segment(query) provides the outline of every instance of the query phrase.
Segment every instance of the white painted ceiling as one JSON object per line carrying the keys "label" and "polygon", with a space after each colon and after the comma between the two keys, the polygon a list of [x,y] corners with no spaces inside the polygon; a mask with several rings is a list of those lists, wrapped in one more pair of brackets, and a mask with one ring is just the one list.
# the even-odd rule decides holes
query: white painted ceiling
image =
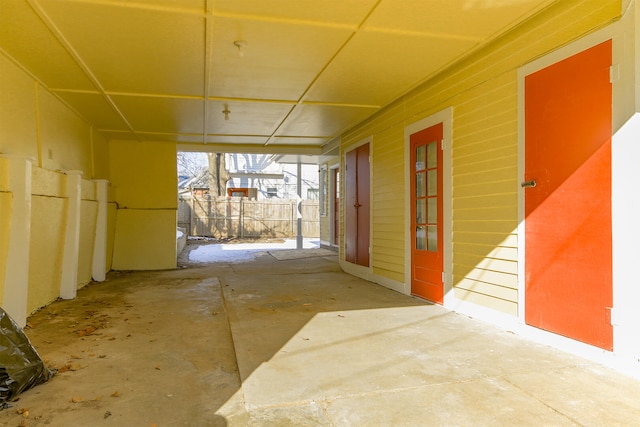
{"label": "white painted ceiling", "polygon": [[[0,0],[0,53],[14,61],[100,131],[114,139],[166,140],[229,151],[285,152],[319,154],[325,144],[413,88],[549,4],[551,0],[132,0]],[[243,40],[242,52],[233,44]]]}

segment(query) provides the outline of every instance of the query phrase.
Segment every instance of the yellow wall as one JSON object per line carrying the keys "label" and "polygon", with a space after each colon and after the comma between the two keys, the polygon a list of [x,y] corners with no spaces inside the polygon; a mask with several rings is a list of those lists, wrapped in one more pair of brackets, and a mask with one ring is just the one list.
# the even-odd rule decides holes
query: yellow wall
{"label": "yellow wall", "polygon": [[341,151],[372,135],[372,269],[374,274],[401,282],[405,282],[404,271],[405,260],[404,247],[405,232],[403,210],[398,206],[404,206],[404,167],[403,134],[405,126],[446,108],[453,106],[452,176],[453,182],[453,284],[457,298],[511,314],[517,315],[517,185],[517,67],[600,27],[621,16],[620,0],[566,0],[558,3],[395,102],[368,121],[343,135]]}
{"label": "yellow wall", "polygon": [[[77,170],[82,172],[82,193],[80,249],[78,261],[79,285],[87,283],[91,278],[92,258],[96,216],[95,184],[89,180],[109,177],[109,160],[107,139],[5,56],[0,55],[0,154],[33,159],[31,213],[30,256],[25,264],[29,274],[27,304],[28,313],[59,297],[65,232],[71,224],[67,224],[67,202],[66,175],[60,171]],[[4,293],[4,284],[9,243],[8,235],[11,218],[12,193],[8,191],[8,165],[6,160],[0,158],[0,302]]]}
{"label": "yellow wall", "polygon": [[34,167],[32,173],[32,207],[30,245],[29,274],[29,284],[27,304],[27,312],[30,313],[58,298],[60,291],[67,208],[66,189],[66,176],[57,172]]}
{"label": "yellow wall", "polygon": [[67,201],[62,198],[36,195],[32,197],[32,211],[46,213],[46,215],[32,215],[30,242],[29,277],[27,307],[27,314],[57,299],[60,293],[65,224],[65,217],[67,205]]}
{"label": "yellow wall", "polygon": [[117,206],[116,228],[113,258],[113,268],[140,270],[174,268],[176,264],[176,244],[175,240],[177,200],[176,161],[176,148],[175,143],[126,141],[110,141],[109,145],[111,180],[114,189]]}
{"label": "yellow wall", "polygon": [[38,152],[36,102],[36,83],[5,57],[0,54],[0,153],[9,153],[17,156],[34,158],[38,158]]}
{"label": "yellow wall", "polygon": [[10,221],[9,220],[12,207],[12,195],[9,193],[0,191],[0,306],[2,305],[4,290],[4,283],[6,271],[6,260],[8,253],[8,245]]}
{"label": "yellow wall", "polygon": [[0,157],[0,307],[2,303],[3,298],[6,262],[8,248],[9,232],[12,204],[12,194],[8,192],[8,167],[6,159]]}
{"label": "yellow wall", "polygon": [[93,173],[92,179],[109,179],[109,155],[107,139],[100,133],[93,129],[91,139],[92,143]]}

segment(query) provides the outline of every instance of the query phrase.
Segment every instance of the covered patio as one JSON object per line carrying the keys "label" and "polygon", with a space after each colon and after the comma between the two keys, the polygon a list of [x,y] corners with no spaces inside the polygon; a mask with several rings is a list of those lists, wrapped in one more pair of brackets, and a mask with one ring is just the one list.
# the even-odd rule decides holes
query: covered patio
{"label": "covered patio", "polygon": [[335,253],[325,249],[257,251],[236,260],[226,258],[223,262],[201,263],[189,261],[189,253],[202,246],[188,245],[176,269],[160,271],[111,272],[103,283],[93,283],[80,290],[76,299],[55,302],[29,317],[27,333],[48,365],[60,370],[52,380],[21,395],[13,408],[0,412],[0,425],[47,425],[224,426],[327,426],[508,425],[633,425],[640,417],[640,383],[607,367],[530,341],[517,335],[342,272]]}

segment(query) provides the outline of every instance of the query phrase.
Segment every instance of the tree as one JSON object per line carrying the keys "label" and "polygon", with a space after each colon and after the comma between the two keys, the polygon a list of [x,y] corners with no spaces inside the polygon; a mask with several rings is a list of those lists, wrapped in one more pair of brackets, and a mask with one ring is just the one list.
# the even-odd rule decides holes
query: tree
{"label": "tree", "polygon": [[183,176],[192,177],[196,176],[201,169],[206,166],[208,161],[207,157],[205,153],[195,152],[177,152],[177,171],[179,176]]}
{"label": "tree", "polygon": [[207,153],[208,160],[209,182],[209,193],[212,195],[222,196],[226,194],[226,183],[230,178],[226,168],[225,157],[223,153]]}

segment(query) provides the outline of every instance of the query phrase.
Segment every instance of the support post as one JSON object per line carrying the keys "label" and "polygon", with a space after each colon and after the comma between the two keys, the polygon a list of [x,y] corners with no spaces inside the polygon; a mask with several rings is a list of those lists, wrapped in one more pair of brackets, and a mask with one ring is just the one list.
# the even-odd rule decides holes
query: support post
{"label": "support post", "polygon": [[81,208],[81,183],[82,171],[66,171],[67,187],[67,195],[68,199],[67,206],[66,226],[63,252],[62,273],[61,278],[60,297],[64,299],[71,299],[76,298],[78,278],[78,263],[80,232]]}
{"label": "support post", "polygon": [[301,160],[298,156],[297,169],[297,211],[297,226],[296,249],[303,249],[302,221],[302,173],[302,169]]}
{"label": "support post", "polygon": [[9,165],[8,190],[12,193],[13,197],[10,221],[7,258],[6,263],[3,299],[3,308],[19,326],[25,327],[27,318],[27,306],[30,250],[31,204],[32,196],[31,192],[32,172],[32,164],[30,159],[8,156],[4,156],[7,160]]}
{"label": "support post", "polygon": [[96,188],[97,209],[97,213],[95,234],[92,269],[92,277],[94,281],[101,282],[105,280],[107,271],[107,240],[108,218],[108,180],[94,180]]}

